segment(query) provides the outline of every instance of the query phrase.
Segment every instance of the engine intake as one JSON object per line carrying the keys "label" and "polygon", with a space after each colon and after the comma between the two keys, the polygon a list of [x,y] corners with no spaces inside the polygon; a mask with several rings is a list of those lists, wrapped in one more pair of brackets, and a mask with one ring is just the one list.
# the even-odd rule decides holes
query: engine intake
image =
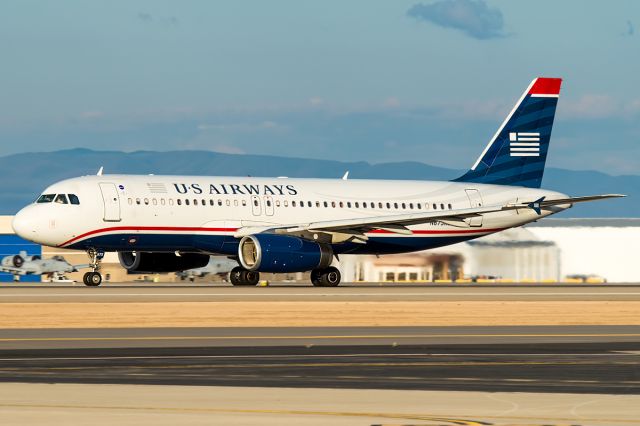
{"label": "engine intake", "polygon": [[188,253],[178,256],[174,253],[125,252],[119,252],[118,255],[120,263],[129,273],[161,273],[174,272],[203,267],[209,263],[210,256],[202,254]]}
{"label": "engine intake", "polygon": [[321,244],[296,237],[270,234],[256,234],[243,237],[239,243],[238,254],[241,265],[248,270],[255,271],[280,273],[295,272],[303,272],[319,268],[326,268],[332,263],[333,252],[330,246]]}

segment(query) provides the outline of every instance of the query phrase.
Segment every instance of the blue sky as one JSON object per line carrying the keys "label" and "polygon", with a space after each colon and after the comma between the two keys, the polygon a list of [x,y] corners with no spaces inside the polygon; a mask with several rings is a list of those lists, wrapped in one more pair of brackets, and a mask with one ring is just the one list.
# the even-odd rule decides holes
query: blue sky
{"label": "blue sky", "polygon": [[0,19],[0,48],[2,52],[0,119],[0,154],[79,147],[128,151],[194,149],[378,162],[412,160],[464,169],[472,163],[529,81],[537,75],[564,77],[549,162],[556,167],[601,170],[613,174],[640,173],[640,34],[635,30],[640,23],[640,2],[450,0],[428,1],[242,1],[5,1]]}

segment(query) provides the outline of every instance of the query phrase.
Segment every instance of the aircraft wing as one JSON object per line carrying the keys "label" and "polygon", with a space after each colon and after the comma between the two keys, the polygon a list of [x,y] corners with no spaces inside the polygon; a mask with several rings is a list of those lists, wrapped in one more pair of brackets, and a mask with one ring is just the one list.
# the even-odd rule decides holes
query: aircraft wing
{"label": "aircraft wing", "polygon": [[32,271],[29,271],[22,268],[13,267],[5,266],[0,266],[0,271],[2,272],[9,273],[13,275],[25,275],[33,273]]}
{"label": "aircraft wing", "polygon": [[366,240],[364,233],[372,230],[379,229],[409,236],[413,232],[406,226],[435,221],[442,222],[452,226],[465,227],[471,226],[467,219],[488,213],[529,208],[540,214],[541,210],[554,206],[619,197],[625,197],[620,194],[599,195],[548,200],[543,197],[535,201],[514,203],[510,204],[462,209],[433,211],[425,211],[405,214],[373,216],[351,219],[344,219],[264,227],[245,227],[238,229],[235,236],[239,238],[248,235],[259,233],[270,233],[298,235],[304,238],[313,233],[337,233]]}

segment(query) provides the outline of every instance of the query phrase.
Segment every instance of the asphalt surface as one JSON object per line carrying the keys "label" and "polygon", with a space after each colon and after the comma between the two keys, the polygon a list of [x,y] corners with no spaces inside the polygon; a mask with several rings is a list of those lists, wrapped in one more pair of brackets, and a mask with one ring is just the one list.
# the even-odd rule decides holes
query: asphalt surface
{"label": "asphalt surface", "polygon": [[61,328],[39,329],[0,329],[0,350],[11,349],[72,349],[95,348],[155,348],[178,347],[275,347],[352,346],[367,345],[393,347],[405,345],[490,344],[523,344],[635,342],[640,344],[640,326],[449,326],[445,327],[427,326],[401,327],[160,327],[138,328]]}
{"label": "asphalt surface", "polygon": [[37,302],[143,302],[236,301],[420,301],[479,301],[494,300],[517,301],[640,301],[640,285],[446,285],[426,285],[368,284],[346,285],[333,288],[318,288],[305,285],[281,284],[273,284],[268,287],[234,287],[226,285],[208,285],[186,286],[185,285],[126,284],[111,284],[95,288],[82,285],[43,285],[17,286],[9,284],[0,286],[0,303]]}
{"label": "asphalt surface", "polygon": [[500,392],[556,392],[581,393],[640,394],[640,343],[577,343],[469,345],[411,345],[391,347],[369,346],[256,347],[194,348],[152,348],[27,350],[0,350],[0,382],[59,383],[94,383],[223,386],[431,390],[454,390]]}

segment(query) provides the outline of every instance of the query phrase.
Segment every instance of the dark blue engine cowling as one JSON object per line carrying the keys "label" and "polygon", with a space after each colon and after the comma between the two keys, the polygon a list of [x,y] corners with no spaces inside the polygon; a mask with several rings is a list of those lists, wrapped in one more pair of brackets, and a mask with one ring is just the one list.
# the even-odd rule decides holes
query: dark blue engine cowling
{"label": "dark blue engine cowling", "polygon": [[319,268],[326,268],[331,264],[333,254],[330,246],[321,244],[296,237],[271,234],[257,234],[246,236],[240,241],[238,251],[240,262],[244,268],[254,271],[280,273],[295,272],[304,272]]}

